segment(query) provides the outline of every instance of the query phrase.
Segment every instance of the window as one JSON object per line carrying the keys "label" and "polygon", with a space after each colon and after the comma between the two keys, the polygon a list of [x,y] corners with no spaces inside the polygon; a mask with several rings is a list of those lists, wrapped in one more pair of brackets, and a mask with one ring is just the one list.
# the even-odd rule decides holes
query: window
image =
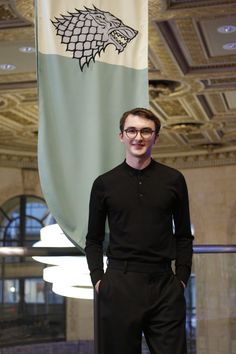
{"label": "window", "polygon": [[[51,289],[51,284],[44,282],[41,276],[43,265],[36,262],[30,257],[27,258],[10,256],[12,257],[0,257],[0,263],[2,278],[0,281],[0,309],[1,345],[4,346],[52,340],[65,340],[65,302],[63,297],[53,293]],[[30,247],[40,239],[40,229],[49,223],[50,216],[48,208],[45,202],[42,198],[31,196],[21,195],[9,200],[0,207],[0,247]]]}

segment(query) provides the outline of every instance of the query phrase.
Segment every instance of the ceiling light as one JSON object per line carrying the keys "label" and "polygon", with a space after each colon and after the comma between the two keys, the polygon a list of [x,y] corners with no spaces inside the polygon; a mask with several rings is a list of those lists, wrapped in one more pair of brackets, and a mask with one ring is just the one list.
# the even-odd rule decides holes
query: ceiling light
{"label": "ceiling light", "polygon": [[224,45],[223,46],[224,49],[227,50],[235,50],[236,48],[236,42],[231,42],[233,43],[228,43]]}
{"label": "ceiling light", "polygon": [[[66,285],[75,285],[85,287],[91,287],[92,285],[91,280],[89,275],[89,271],[86,272],[82,269],[78,267],[78,268],[73,267],[73,265],[69,264],[61,266],[52,266],[44,268],[43,273],[43,279],[48,282],[53,283],[55,282],[60,283]],[[83,259],[85,263],[86,261],[85,256],[83,256]],[[73,268],[74,269],[78,270],[75,272],[73,272]]]}
{"label": "ceiling light", "polygon": [[34,47],[26,46],[24,47],[20,47],[19,50],[20,51],[24,53],[34,53],[35,52],[35,48]]}
{"label": "ceiling light", "polygon": [[[90,277],[90,274],[85,256],[78,256],[48,257],[41,257],[32,257],[37,261],[45,263],[52,266],[44,268],[43,275],[43,279],[48,282],[52,283],[52,290],[59,295],[83,299],[93,299],[93,288]],[[33,245],[35,247],[74,247],[73,243],[67,238],[58,224],[54,224],[43,227],[40,231],[40,238],[42,239]],[[104,267],[106,270],[106,257],[104,257]]]}
{"label": "ceiling light", "polygon": [[218,27],[217,30],[219,32],[225,34],[231,33],[236,31],[236,26],[232,25],[226,25],[224,26]]}
{"label": "ceiling light", "polygon": [[0,64],[0,69],[3,70],[10,71],[16,69],[16,66],[12,64]]}
{"label": "ceiling light", "polygon": [[52,288],[53,292],[57,293],[58,295],[75,298],[90,300],[93,300],[94,296],[93,297],[94,293],[92,286],[91,288],[86,288],[75,286],[66,286],[59,283],[53,283]]}
{"label": "ceiling light", "polygon": [[10,292],[15,293],[16,292],[16,288],[13,286],[11,287],[10,288]]}

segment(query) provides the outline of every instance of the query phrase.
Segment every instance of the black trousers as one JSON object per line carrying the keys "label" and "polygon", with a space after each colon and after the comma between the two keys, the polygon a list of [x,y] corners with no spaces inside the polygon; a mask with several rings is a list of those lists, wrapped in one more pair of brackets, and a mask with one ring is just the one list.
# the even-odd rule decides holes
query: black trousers
{"label": "black trousers", "polygon": [[145,272],[140,268],[126,266],[123,268],[110,265],[100,283],[99,292],[99,320],[100,354],[141,354],[142,332],[144,334],[151,354],[187,354],[185,328],[186,309],[183,286],[173,273],[170,267],[161,267],[155,271],[149,271]]}

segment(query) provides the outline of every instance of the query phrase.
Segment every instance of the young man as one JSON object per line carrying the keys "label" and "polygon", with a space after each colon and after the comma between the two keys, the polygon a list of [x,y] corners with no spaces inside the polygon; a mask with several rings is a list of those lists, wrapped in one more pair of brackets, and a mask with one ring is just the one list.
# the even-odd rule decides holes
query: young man
{"label": "young man", "polygon": [[[143,332],[152,354],[186,354],[185,321],[185,305],[184,290],[191,272],[192,246],[187,187],[183,176],[179,171],[156,162],[151,157],[151,150],[158,138],[160,126],[160,120],[150,111],[143,108],[137,108],[124,113],[120,121],[120,141],[124,144],[126,151],[126,158],[124,162],[110,171],[98,177],[94,182],[91,193],[88,231],[85,250],[93,284],[99,296],[101,340],[101,354],[141,354],[141,341]],[[106,273],[103,272],[103,245],[106,219],[108,219],[110,234],[107,252],[108,264]],[[175,274],[171,268],[171,260],[175,260]]]}

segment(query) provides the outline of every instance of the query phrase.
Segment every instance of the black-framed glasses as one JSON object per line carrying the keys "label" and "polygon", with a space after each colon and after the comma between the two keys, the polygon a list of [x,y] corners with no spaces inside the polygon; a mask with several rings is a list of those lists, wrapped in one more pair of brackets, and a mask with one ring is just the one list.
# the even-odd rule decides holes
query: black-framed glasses
{"label": "black-framed glasses", "polygon": [[148,128],[137,129],[133,127],[128,127],[130,128],[124,129],[124,131],[129,139],[134,139],[138,135],[138,131],[139,132],[141,136],[144,140],[148,140],[151,139],[152,136],[155,131],[150,128],[146,127]]}

